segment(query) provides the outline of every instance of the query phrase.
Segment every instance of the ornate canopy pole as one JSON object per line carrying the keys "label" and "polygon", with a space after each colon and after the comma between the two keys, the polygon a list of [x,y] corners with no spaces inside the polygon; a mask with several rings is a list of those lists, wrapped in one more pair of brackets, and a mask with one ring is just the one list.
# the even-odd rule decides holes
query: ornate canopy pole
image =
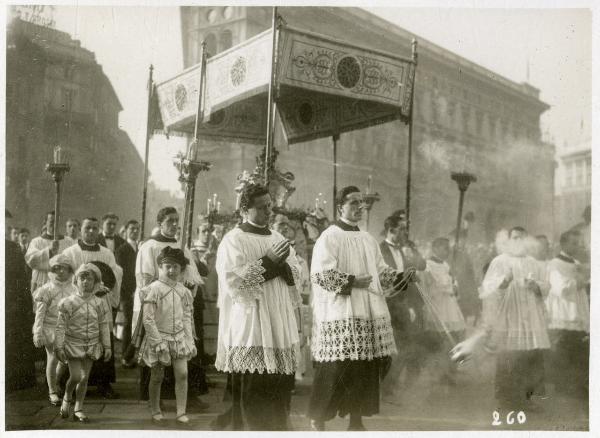
{"label": "ornate canopy pole", "polygon": [[408,131],[408,153],[407,166],[406,189],[406,203],[405,208],[407,224],[407,234],[410,229],[410,212],[412,181],[411,183],[412,173],[412,152],[413,130],[413,112],[414,96],[416,72],[418,56],[417,51],[417,40],[413,38],[411,46],[412,48],[412,62],[414,71],[412,81],[412,87],[410,101],[410,111]]}
{"label": "ornate canopy pole", "polygon": [[477,178],[472,174],[465,172],[451,172],[451,179],[457,183],[460,194],[459,195],[459,203],[457,219],[457,225],[455,235],[455,243],[453,253],[453,258],[455,261],[460,236],[460,232],[462,219],[462,215],[464,200],[465,193],[471,183],[477,181]]}
{"label": "ornate canopy pole", "polygon": [[337,165],[338,167],[337,158],[337,143],[340,137],[339,133],[335,133],[337,134],[332,135],[333,151],[333,192],[332,213],[332,217],[334,221],[337,219],[337,209],[336,205],[337,187]]}
{"label": "ornate canopy pole", "polygon": [[70,167],[66,160],[66,157],[63,156],[63,152],[61,146],[56,146],[54,150],[52,163],[47,163],[45,169],[51,174],[55,184],[55,199],[54,212],[55,210],[54,226],[54,230],[46,230],[47,234],[52,231],[54,240],[58,240],[58,232],[60,212],[61,196],[61,183],[65,174],[70,170]]}
{"label": "ornate canopy pole", "polygon": [[268,102],[267,125],[264,170],[264,177],[265,187],[269,185],[270,170],[272,163],[274,136],[275,117],[276,113],[275,92],[275,88],[278,56],[277,55],[279,30],[280,26],[277,6],[273,7],[272,20],[272,32],[273,30],[272,45],[271,74],[270,76],[268,92]]}
{"label": "ornate canopy pole", "polygon": [[199,159],[199,125],[203,119],[202,100],[204,93],[206,69],[206,44],[202,41],[201,48],[201,67],[200,80],[198,92],[198,107],[196,115],[194,140],[188,146],[187,151],[185,156],[180,155],[175,158],[174,163],[180,174],[179,181],[184,185],[185,195],[184,220],[181,239],[181,248],[191,247],[193,224],[193,217],[194,203],[196,179],[201,171],[208,171],[212,166],[210,162],[204,161]]}
{"label": "ornate canopy pole", "polygon": [[141,214],[140,237],[142,240],[144,237],[144,233],[146,213],[147,196],[148,176],[149,144],[153,129],[152,122],[152,100],[154,92],[153,75],[153,65],[150,65],[149,70],[149,75],[147,87],[148,88],[147,95],[147,120],[145,144],[144,171],[143,182],[142,205]]}

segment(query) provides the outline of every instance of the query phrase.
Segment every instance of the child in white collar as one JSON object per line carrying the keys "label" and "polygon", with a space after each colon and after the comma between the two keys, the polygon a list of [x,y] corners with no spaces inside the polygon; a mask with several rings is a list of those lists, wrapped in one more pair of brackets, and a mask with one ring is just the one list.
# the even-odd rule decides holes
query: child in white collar
{"label": "child in white collar", "polygon": [[56,358],[54,349],[55,343],[55,332],[58,320],[58,305],[61,300],[76,293],[77,289],[72,281],[74,270],[69,259],[61,253],[49,259],[50,270],[49,275],[49,281],[37,289],[34,293],[34,300],[36,313],[33,328],[33,342],[36,348],[44,347],[47,355],[46,372],[46,377],[49,390],[49,400],[52,405],[58,406],[60,402],[57,383],[66,370],[66,366]]}
{"label": "child in white collar", "polygon": [[151,370],[149,393],[152,420],[158,424],[165,419],[160,409],[160,392],[163,379],[165,366],[174,366],[176,404],[177,408],[176,421],[182,425],[190,422],[186,414],[187,394],[187,362],[197,354],[192,332],[192,314],[193,300],[191,292],[181,282],[181,272],[189,262],[181,250],[166,246],[157,257],[160,278],[141,290],[143,304],[142,317],[145,333],[140,348],[140,358]]}

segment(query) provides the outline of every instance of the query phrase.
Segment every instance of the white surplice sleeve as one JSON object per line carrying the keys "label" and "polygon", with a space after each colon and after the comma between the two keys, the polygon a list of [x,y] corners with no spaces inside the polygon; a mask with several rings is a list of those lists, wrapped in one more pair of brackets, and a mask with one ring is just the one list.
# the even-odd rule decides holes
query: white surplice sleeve
{"label": "white surplice sleeve", "polygon": [[324,290],[333,294],[350,295],[355,276],[345,272],[338,270],[338,255],[337,257],[338,246],[334,238],[329,235],[322,235],[316,242],[313,251],[313,255],[311,267],[311,282],[319,286]]}
{"label": "white surplice sleeve", "polygon": [[251,306],[255,306],[257,298],[258,300],[263,292],[262,284],[265,280],[262,274],[266,272],[266,268],[263,265],[263,259],[249,260],[241,250],[239,241],[229,235],[226,235],[219,246],[217,253],[216,268],[219,277],[224,278],[226,285],[226,291],[231,297],[233,302]]}
{"label": "white surplice sleeve", "polygon": [[25,261],[31,269],[46,271],[50,270],[49,262],[50,256],[50,246],[46,244],[42,238],[36,238],[31,241],[29,246],[25,255]]}
{"label": "white surplice sleeve", "polygon": [[549,294],[556,297],[568,299],[573,298],[577,291],[577,287],[576,280],[568,277],[564,275],[557,267],[553,266],[550,270],[549,275],[549,281],[550,287]]}
{"label": "white surplice sleeve", "polygon": [[508,275],[510,275],[510,268],[500,255],[492,260],[484,278],[480,290],[480,297],[482,300],[491,295],[500,291],[500,286]]}

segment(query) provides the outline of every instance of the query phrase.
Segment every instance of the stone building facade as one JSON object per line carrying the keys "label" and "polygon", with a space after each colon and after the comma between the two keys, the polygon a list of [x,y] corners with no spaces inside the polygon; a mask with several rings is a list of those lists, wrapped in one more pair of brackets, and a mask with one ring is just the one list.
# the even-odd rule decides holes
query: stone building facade
{"label": "stone building facade", "polygon": [[54,209],[54,187],[50,175],[44,170],[45,164],[51,160],[53,148],[58,144],[67,152],[71,169],[63,183],[62,224],[67,217],[99,216],[113,210],[124,221],[130,218],[138,218],[141,202],[137,202],[141,190],[143,175],[143,163],[129,136],[118,127],[118,117],[122,107],[112,85],[92,53],[66,33],[55,29],[15,18],[8,24],[7,37],[6,82],[6,207],[12,212],[14,225],[27,226],[34,235],[40,232],[44,212]]}
{"label": "stone building facade", "polygon": [[[426,241],[450,233],[456,222],[458,190],[449,172],[465,170],[475,174],[479,180],[468,189],[464,211],[474,211],[475,219],[469,239],[480,243],[491,241],[499,228],[521,224],[535,233],[553,234],[552,214],[554,166],[554,146],[542,141],[540,131],[540,115],[550,107],[540,100],[538,89],[526,83],[516,83],[361,9],[324,7],[286,7],[278,9],[288,25],[334,37],[352,43],[409,57],[412,37],[418,40],[418,64],[415,90],[411,219],[411,234],[416,240]],[[343,134],[338,143],[338,188],[349,183],[365,188],[369,174],[373,176],[372,188],[383,197],[372,209],[369,231],[378,235],[385,217],[405,204],[408,130],[401,121],[393,122]],[[272,8],[267,7],[181,7],[182,43],[185,67],[198,63],[200,42],[206,41],[209,54],[218,53],[267,29],[271,23]],[[332,168],[332,141],[328,138],[287,146],[279,130],[275,140],[279,152],[278,166],[295,173],[297,189],[288,203],[296,207],[313,205],[319,193],[331,204]],[[260,147],[225,143],[207,146],[205,157],[216,164],[206,177],[209,185],[225,202],[224,207],[233,208],[235,176],[244,169],[251,170]],[[200,190],[199,197],[207,195]]]}

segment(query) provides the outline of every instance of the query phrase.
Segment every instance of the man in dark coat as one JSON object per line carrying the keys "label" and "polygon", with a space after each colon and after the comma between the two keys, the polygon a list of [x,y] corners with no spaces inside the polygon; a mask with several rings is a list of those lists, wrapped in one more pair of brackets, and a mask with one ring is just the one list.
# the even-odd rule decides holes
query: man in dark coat
{"label": "man in dark coat", "polygon": [[114,213],[107,213],[101,218],[102,226],[102,231],[99,235],[97,241],[98,244],[107,248],[111,250],[115,254],[117,249],[126,242],[117,232],[117,225],[120,218]]}
{"label": "man in dark coat", "polygon": [[[123,277],[121,285],[120,298],[120,306],[124,319],[123,324],[122,347],[122,351],[125,352],[131,342],[134,292],[136,288],[135,269],[140,228],[138,221],[134,220],[129,220],[126,225],[126,244],[121,245],[116,249],[115,254],[116,263],[123,269]],[[135,366],[134,362],[122,359],[122,365],[127,368]]]}
{"label": "man in dark coat", "polygon": [[[387,300],[398,353],[397,357],[393,359],[390,369],[382,386],[384,395],[392,395],[398,388],[401,374],[406,368],[405,386],[415,382],[419,375],[425,358],[424,335],[424,314],[423,310],[424,302],[414,283],[409,283],[406,292],[395,296]],[[399,271],[404,271],[410,267],[422,272],[426,267],[426,262],[415,247],[414,243],[408,240],[407,222],[403,211],[399,211],[385,220],[384,226],[385,240],[381,242],[380,247],[382,255],[386,264]]]}
{"label": "man in dark coat", "polygon": [[[35,353],[31,335],[31,331],[34,320],[32,297],[29,288],[30,280],[27,276],[26,267],[23,254],[18,244],[5,238],[5,380],[7,392],[32,387],[36,385],[35,370]],[[7,222],[12,217],[6,209],[5,218]]]}

